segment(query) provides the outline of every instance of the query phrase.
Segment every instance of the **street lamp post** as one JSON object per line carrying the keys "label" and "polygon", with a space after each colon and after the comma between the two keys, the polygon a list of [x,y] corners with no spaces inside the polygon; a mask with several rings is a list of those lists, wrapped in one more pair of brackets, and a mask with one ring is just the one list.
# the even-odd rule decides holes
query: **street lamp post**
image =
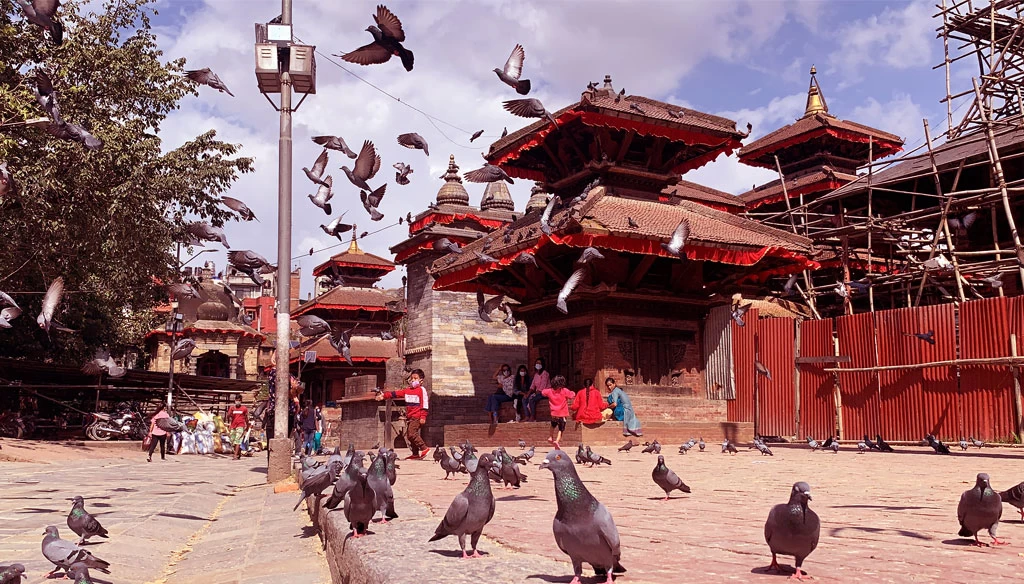
{"label": "street lamp post", "polygon": [[175,345],[176,334],[183,332],[183,314],[178,312],[179,303],[176,301],[171,303],[172,309],[172,317],[166,326],[166,331],[170,333],[169,372],[167,403],[168,411],[172,406],[173,385],[174,375],[174,364],[173,353]]}

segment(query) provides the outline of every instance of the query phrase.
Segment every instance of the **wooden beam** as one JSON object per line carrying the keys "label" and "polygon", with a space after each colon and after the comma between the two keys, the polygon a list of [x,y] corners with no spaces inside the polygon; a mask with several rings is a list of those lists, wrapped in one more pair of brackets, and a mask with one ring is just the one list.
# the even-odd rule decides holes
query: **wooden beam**
{"label": "wooden beam", "polygon": [[799,357],[795,359],[795,364],[811,364],[834,363],[848,363],[852,362],[851,356],[819,356],[817,357]]}
{"label": "wooden beam", "polygon": [[631,290],[635,289],[639,282],[648,271],[658,257],[653,255],[646,255],[641,260],[637,266],[628,277],[626,283],[626,287]]}
{"label": "wooden beam", "polygon": [[547,141],[542,141],[542,148],[548,156],[554,165],[559,171],[563,177],[569,174],[568,169],[558,156],[554,152]]}
{"label": "wooden beam", "polygon": [[567,279],[560,273],[546,260],[538,256],[534,256],[539,267],[556,281],[559,286],[563,286]]}
{"label": "wooden beam", "polygon": [[663,162],[663,157],[664,149],[668,141],[666,138],[660,136],[655,138],[653,143],[648,153],[650,162],[649,167],[650,169],[660,168]]}
{"label": "wooden beam", "polygon": [[618,152],[615,159],[615,163],[621,163],[629,149],[632,140],[636,132],[630,129],[625,135],[622,141],[619,146]]}

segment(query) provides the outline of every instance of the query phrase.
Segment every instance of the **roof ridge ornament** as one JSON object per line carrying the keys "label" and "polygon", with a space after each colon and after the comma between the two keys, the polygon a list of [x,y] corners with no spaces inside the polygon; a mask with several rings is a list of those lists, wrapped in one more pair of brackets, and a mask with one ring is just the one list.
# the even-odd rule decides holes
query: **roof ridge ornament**
{"label": "roof ridge ornament", "polygon": [[810,80],[806,105],[804,115],[801,117],[806,118],[819,113],[829,115],[828,107],[816,77],[816,67],[812,65],[810,71]]}
{"label": "roof ridge ornament", "polygon": [[462,183],[462,178],[459,174],[459,166],[457,165],[453,154],[450,155],[448,168],[445,174],[441,178],[446,182],[439,190],[436,197],[436,205],[447,205],[469,206],[469,195]]}

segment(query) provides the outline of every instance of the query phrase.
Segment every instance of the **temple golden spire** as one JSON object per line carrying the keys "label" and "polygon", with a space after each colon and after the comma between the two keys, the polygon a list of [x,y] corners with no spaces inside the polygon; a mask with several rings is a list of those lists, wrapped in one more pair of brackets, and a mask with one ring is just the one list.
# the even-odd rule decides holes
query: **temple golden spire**
{"label": "temple golden spire", "polygon": [[347,253],[354,254],[360,254],[364,253],[359,247],[357,241],[357,225],[353,224],[352,229],[352,236],[349,248]]}
{"label": "temple golden spire", "polygon": [[809,86],[805,112],[803,117],[809,117],[821,113],[828,114],[828,107],[816,78],[816,68],[812,65],[810,72],[811,77]]}

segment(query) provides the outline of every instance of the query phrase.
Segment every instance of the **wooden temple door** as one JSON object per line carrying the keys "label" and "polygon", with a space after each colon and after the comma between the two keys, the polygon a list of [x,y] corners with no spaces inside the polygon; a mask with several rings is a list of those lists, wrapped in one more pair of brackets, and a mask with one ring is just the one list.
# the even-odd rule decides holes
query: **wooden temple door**
{"label": "wooden temple door", "polygon": [[640,338],[638,345],[637,365],[638,369],[637,374],[640,383],[648,385],[659,385],[663,374],[664,364],[663,353],[664,349],[662,345],[658,340]]}

